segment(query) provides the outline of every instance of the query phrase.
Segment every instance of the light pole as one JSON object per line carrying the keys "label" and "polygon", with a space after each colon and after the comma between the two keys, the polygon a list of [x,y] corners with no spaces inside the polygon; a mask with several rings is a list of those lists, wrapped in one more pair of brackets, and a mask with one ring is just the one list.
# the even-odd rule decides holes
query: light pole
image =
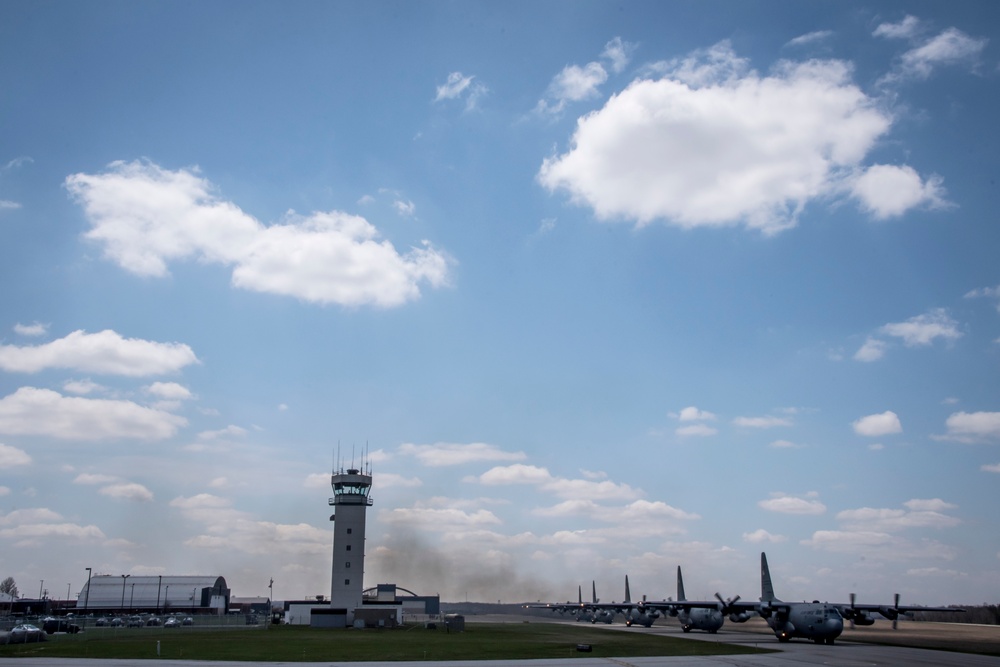
{"label": "light pole", "polygon": [[43,591],[44,579],[43,579],[41,580],[40,581],[40,586],[39,599],[43,599]]}
{"label": "light pole", "polygon": [[162,584],[162,575],[159,575],[158,584],[157,602],[156,605],[157,609],[157,613],[159,614],[161,613],[160,608],[160,592]]}
{"label": "light pole", "polygon": [[67,585],[67,595],[66,599],[68,604],[68,602],[71,594],[71,585],[69,582]]}
{"label": "light pole", "polygon": [[169,583],[166,587],[165,591],[164,600],[164,611],[166,611],[169,607],[169,590],[170,586]]}
{"label": "light pole", "polygon": [[131,585],[130,602],[130,611],[134,611],[134,588],[135,584],[134,581]]}
{"label": "light pole", "polygon": [[87,592],[87,596],[84,603],[84,612],[86,613],[89,603],[89,598],[90,588],[92,569],[91,567],[84,568],[88,571]]}
{"label": "light pole", "polygon": [[126,579],[131,576],[128,574],[122,574],[121,576],[123,580],[122,594],[121,601],[121,608],[124,612],[124,599]]}

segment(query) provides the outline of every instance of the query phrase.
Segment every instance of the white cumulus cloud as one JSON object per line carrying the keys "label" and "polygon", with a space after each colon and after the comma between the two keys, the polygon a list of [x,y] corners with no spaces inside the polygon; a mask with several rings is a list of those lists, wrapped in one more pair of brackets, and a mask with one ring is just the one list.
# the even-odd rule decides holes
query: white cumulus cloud
{"label": "white cumulus cloud", "polygon": [[941,177],[931,176],[926,179],[922,178],[911,166],[874,165],[864,170],[851,185],[851,193],[873,217],[880,220],[899,216],[916,207],[940,208],[947,205]]}
{"label": "white cumulus cloud", "polygon": [[907,15],[904,19],[896,23],[885,22],[880,24],[873,32],[873,36],[897,39],[908,39],[914,37],[919,31],[921,27],[920,20],[911,15]]}
{"label": "white cumulus cloud", "polygon": [[991,412],[982,411],[972,413],[962,412],[954,413],[947,418],[946,422],[947,432],[942,438],[970,443],[994,440],[1000,440],[1000,412]]}
{"label": "white cumulus cloud", "polygon": [[444,84],[436,87],[434,102],[465,98],[465,107],[466,111],[474,110],[478,105],[480,99],[490,91],[487,86],[475,80],[473,75],[466,76],[457,71],[449,74]]}
{"label": "white cumulus cloud", "polygon": [[174,400],[186,400],[192,398],[191,392],[185,386],[172,382],[155,382],[145,388],[145,392],[163,399]]}
{"label": "white cumulus cloud", "polygon": [[680,427],[675,430],[676,435],[683,437],[707,437],[717,434],[718,430],[706,424],[698,423]]}
{"label": "white cumulus cloud", "polygon": [[764,416],[762,417],[739,417],[734,420],[734,424],[741,427],[752,428],[763,428],[784,427],[791,426],[794,422],[789,418],[771,416]]}
{"label": "white cumulus cloud", "polygon": [[935,339],[941,338],[949,341],[958,339],[963,335],[958,327],[958,323],[950,317],[947,311],[942,308],[936,308],[918,316],[913,317],[903,322],[891,323],[882,326],[880,330],[883,334],[900,338],[909,347],[927,346],[933,343]]}
{"label": "white cumulus cloud", "polygon": [[708,411],[701,410],[694,406],[690,406],[682,409],[677,418],[682,421],[716,420],[716,415]]}
{"label": "white cumulus cloud", "polygon": [[927,79],[937,66],[954,65],[964,63],[973,64],[980,54],[985,48],[989,40],[984,38],[974,38],[954,27],[947,29],[915,48],[902,55],[899,76],[920,79]]}
{"label": "white cumulus cloud", "polygon": [[546,468],[522,464],[514,464],[509,466],[497,466],[484,473],[477,478],[480,484],[491,485],[534,484],[542,491],[567,499],[605,500],[614,499],[637,499],[642,492],[626,484],[620,484],[607,480],[571,479],[553,476]]}
{"label": "white cumulus cloud", "polygon": [[751,532],[743,533],[742,538],[744,541],[752,543],[779,543],[788,540],[785,536],[770,533],[770,532],[764,529],[758,529]]}
{"label": "white cumulus cloud", "polygon": [[404,443],[397,449],[400,454],[414,456],[424,465],[434,467],[457,465],[486,461],[517,461],[522,460],[527,457],[524,452],[510,452],[486,443],[438,443],[427,445],[421,445],[410,443]]}
{"label": "white cumulus cloud", "polygon": [[[567,191],[573,202],[590,207],[600,220],[631,220],[641,226],[659,220],[684,227],[742,224],[771,234],[796,224],[800,212],[810,203],[842,193],[859,174],[866,174],[861,163],[891,126],[893,119],[851,81],[852,65],[839,60],[780,61],[767,76],[749,69],[745,60],[737,57],[727,42],[659,67],[662,79],[640,78],[607,101],[604,107],[579,119],[569,152],[544,159],[537,178],[549,191]],[[898,214],[907,206],[925,202],[940,184],[923,183],[923,196],[894,202],[876,198],[862,182],[858,191],[871,193],[866,203],[874,212]]]}
{"label": "white cumulus cloud", "polygon": [[153,495],[151,491],[144,486],[137,483],[124,482],[106,486],[100,489],[98,493],[113,498],[141,502],[149,502],[153,500]]}
{"label": "white cumulus cloud", "polygon": [[24,451],[16,447],[0,443],[0,469],[11,468],[30,464],[32,461],[31,457]]}
{"label": "white cumulus cloud", "polygon": [[36,322],[29,325],[24,325],[19,323],[14,325],[14,331],[22,336],[35,337],[45,335],[48,331],[48,325]]}
{"label": "white cumulus cloud", "polygon": [[29,387],[21,387],[14,393],[0,399],[0,433],[15,435],[41,435],[70,440],[134,439],[148,441],[171,437],[188,422],[183,418],[163,411],[141,406],[131,401],[66,397],[52,390]]}
{"label": "white cumulus cloud", "polygon": [[778,495],[758,502],[758,506],[766,510],[779,513],[790,514],[795,514],[816,515],[825,513],[827,508],[822,502],[810,497],[805,498],[783,495]]}
{"label": "white cumulus cloud", "polygon": [[60,339],[44,344],[32,346],[0,345],[0,369],[10,372],[34,373],[53,368],[69,369],[87,372],[134,377],[176,372],[188,365],[199,362],[189,345],[178,343],[162,343],[132,338],[125,338],[113,330],[106,330],[93,334],[77,330]]}
{"label": "white cumulus cloud", "polygon": [[298,298],[306,302],[395,307],[418,298],[423,282],[437,288],[448,283],[450,258],[426,242],[401,255],[390,242],[380,239],[377,229],[361,217],[335,211],[314,213],[305,217],[290,212],[279,224],[265,226],[233,204],[219,198],[210,183],[191,170],[170,171],[147,161],[117,162],[98,174],[77,173],[66,178],[65,186],[83,209],[92,228],[84,236],[102,246],[105,256],[130,272],[144,276],[166,276],[169,262],[193,260],[232,266],[232,284],[243,289]]}
{"label": "white cumulus cloud", "polygon": [[886,342],[875,338],[869,337],[853,356],[855,360],[863,362],[872,362],[880,359],[884,356],[887,345]]}
{"label": "white cumulus cloud", "polygon": [[877,437],[885,435],[894,434],[902,432],[902,427],[898,416],[893,411],[887,411],[883,413],[870,415],[861,418],[852,423],[852,427],[857,434],[869,437]]}

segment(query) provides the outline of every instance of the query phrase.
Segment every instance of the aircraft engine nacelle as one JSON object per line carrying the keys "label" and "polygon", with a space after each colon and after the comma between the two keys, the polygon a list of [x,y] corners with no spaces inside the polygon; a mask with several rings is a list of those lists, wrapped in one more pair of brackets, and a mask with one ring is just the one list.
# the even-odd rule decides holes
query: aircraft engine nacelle
{"label": "aircraft engine nacelle", "polygon": [[898,618],[899,614],[898,610],[894,608],[886,607],[879,607],[879,613],[887,619],[891,620],[895,620]]}
{"label": "aircraft engine nacelle", "polygon": [[875,624],[875,619],[869,615],[865,613],[859,613],[852,619],[855,624],[861,626],[869,626]]}
{"label": "aircraft engine nacelle", "polygon": [[731,622],[738,623],[742,623],[748,621],[752,616],[752,612],[741,612],[739,613],[731,613],[728,617]]}

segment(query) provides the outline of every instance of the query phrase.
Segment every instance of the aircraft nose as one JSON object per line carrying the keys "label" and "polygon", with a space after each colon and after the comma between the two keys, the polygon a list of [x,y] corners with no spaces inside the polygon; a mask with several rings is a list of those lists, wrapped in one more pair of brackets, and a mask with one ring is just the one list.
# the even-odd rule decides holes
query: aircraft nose
{"label": "aircraft nose", "polygon": [[842,633],[843,629],[843,619],[839,618],[832,618],[827,620],[828,629],[838,635]]}

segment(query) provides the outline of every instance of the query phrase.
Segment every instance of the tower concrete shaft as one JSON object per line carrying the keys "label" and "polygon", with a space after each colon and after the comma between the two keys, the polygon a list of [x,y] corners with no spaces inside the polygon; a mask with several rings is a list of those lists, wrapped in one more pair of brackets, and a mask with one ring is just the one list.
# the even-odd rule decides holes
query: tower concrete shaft
{"label": "tower concrete shaft", "polygon": [[331,595],[331,608],[346,609],[349,623],[353,623],[354,610],[362,606],[365,542],[366,510],[373,502],[369,495],[372,477],[355,469],[333,473],[331,480],[334,496],[329,499],[329,505],[334,506],[334,514],[330,517],[334,524]]}

